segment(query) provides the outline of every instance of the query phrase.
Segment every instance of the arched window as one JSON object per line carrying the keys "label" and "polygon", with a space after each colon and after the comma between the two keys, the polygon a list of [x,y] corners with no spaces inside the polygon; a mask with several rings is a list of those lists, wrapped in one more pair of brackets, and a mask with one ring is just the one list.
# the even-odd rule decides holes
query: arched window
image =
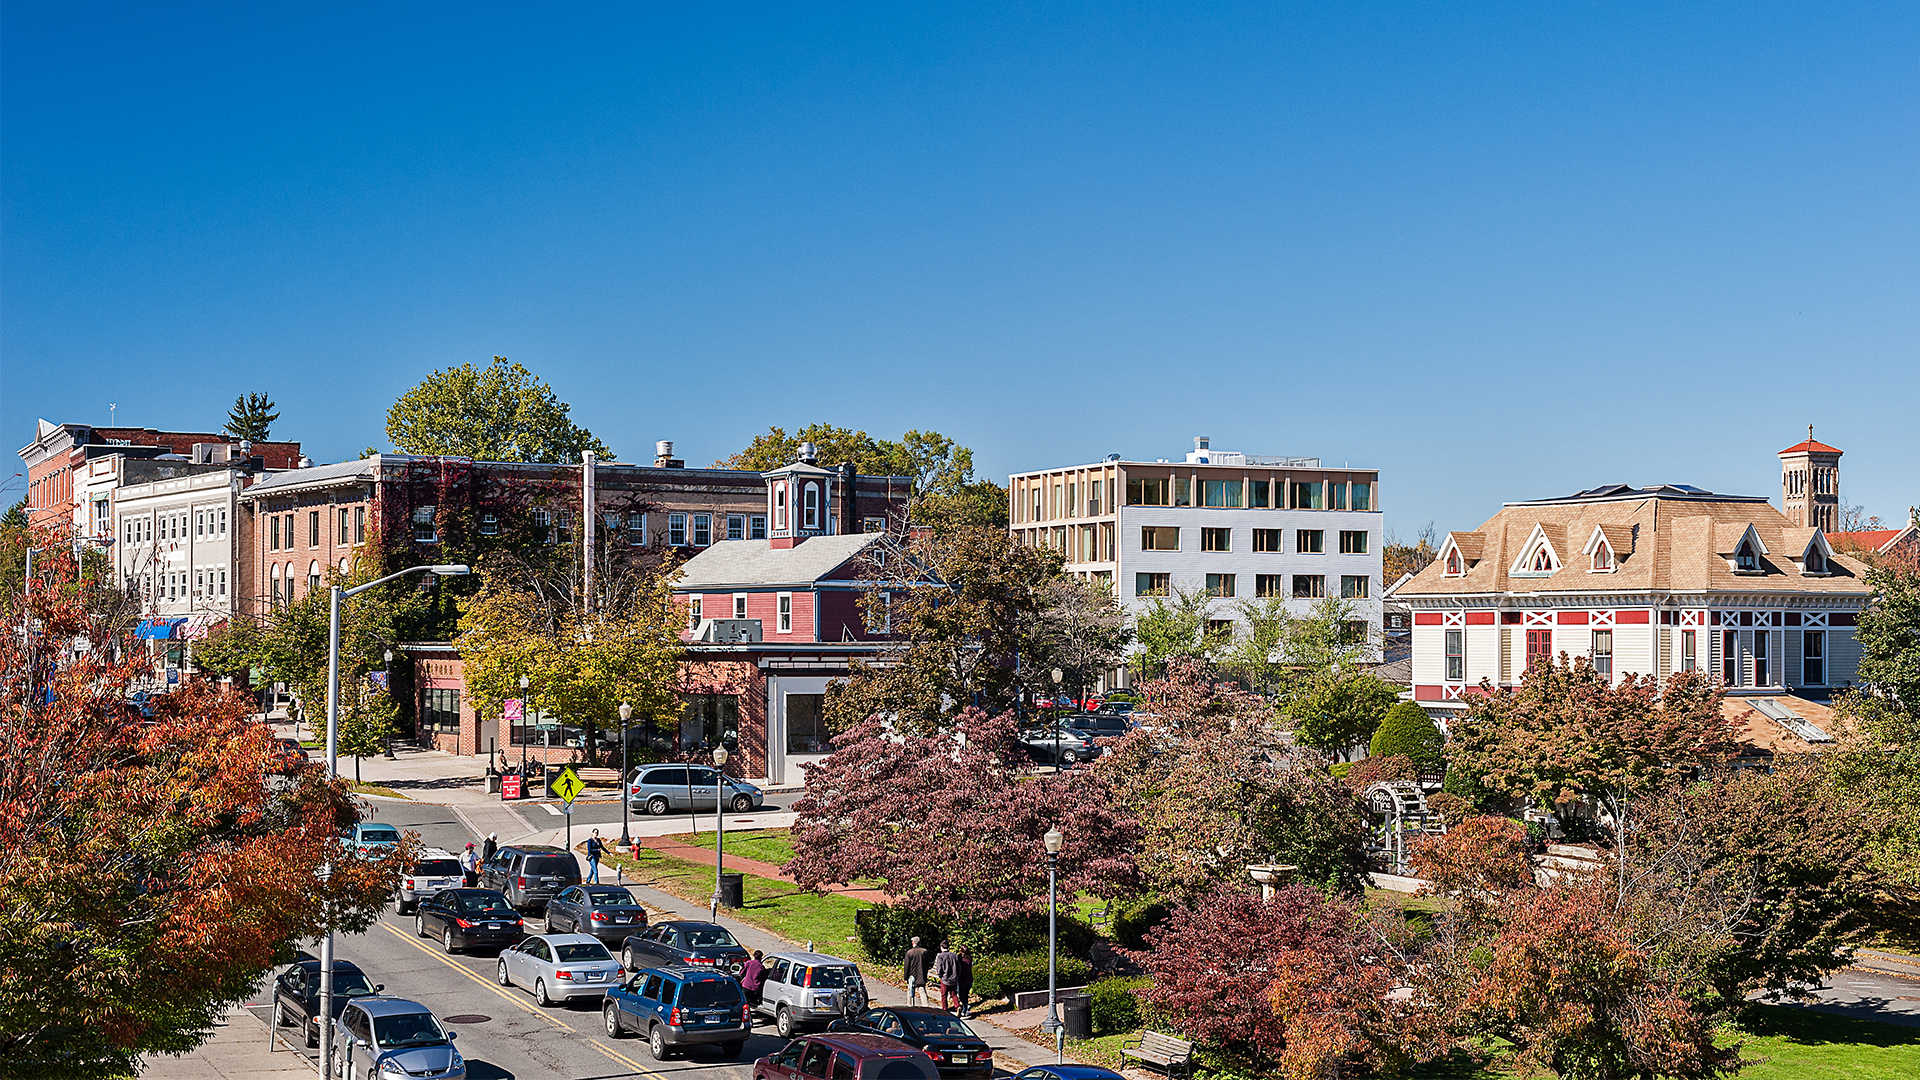
{"label": "arched window", "polygon": [[1444,573],[1450,576],[1460,576],[1464,574],[1464,567],[1463,560],[1459,551],[1455,549],[1449,552]]}
{"label": "arched window", "polygon": [[787,529],[787,494],[785,484],[775,488],[775,528],[783,531]]}
{"label": "arched window", "polygon": [[806,529],[817,529],[819,525],[819,490],[818,485],[809,483],[803,486],[804,519]]}
{"label": "arched window", "polygon": [[1592,570],[1597,571],[1605,571],[1613,569],[1613,559],[1610,547],[1603,541],[1596,546],[1592,557]]}
{"label": "arched window", "polygon": [[316,560],[311,562],[308,570],[307,583],[308,593],[318,591],[321,587],[321,573],[319,564]]}
{"label": "arched window", "polygon": [[277,607],[281,601],[281,570],[279,564],[273,564],[271,571],[270,603]]}
{"label": "arched window", "polygon": [[1542,546],[1536,550],[1530,563],[1530,570],[1537,572],[1550,572],[1553,568],[1551,555],[1546,547]]}
{"label": "arched window", "polygon": [[1736,554],[1735,565],[1736,570],[1745,571],[1756,571],[1760,569],[1758,555],[1751,543],[1743,540]]}

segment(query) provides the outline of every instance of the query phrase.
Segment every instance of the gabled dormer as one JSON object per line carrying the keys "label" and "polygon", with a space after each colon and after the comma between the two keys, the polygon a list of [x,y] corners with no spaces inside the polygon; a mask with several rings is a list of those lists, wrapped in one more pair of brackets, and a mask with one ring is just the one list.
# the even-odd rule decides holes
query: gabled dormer
{"label": "gabled dormer", "polygon": [[1484,545],[1484,535],[1477,532],[1450,532],[1442,546],[1438,559],[1442,565],[1444,577],[1463,577],[1471,566],[1480,559]]}
{"label": "gabled dormer", "polygon": [[1633,527],[1625,525],[1596,525],[1589,535],[1581,553],[1588,559],[1588,573],[1613,573],[1617,571],[1621,563],[1632,554],[1634,533]]}
{"label": "gabled dormer", "polygon": [[1824,531],[1816,528],[1812,530],[1805,543],[1795,560],[1802,576],[1827,576],[1833,572],[1833,552],[1826,539]]}
{"label": "gabled dormer", "polygon": [[1519,550],[1519,555],[1509,568],[1509,575],[1523,577],[1546,577],[1558,572],[1561,567],[1561,558],[1552,537],[1543,525],[1536,523]]}
{"label": "gabled dormer", "polygon": [[1716,532],[1722,539],[1716,546],[1720,556],[1726,559],[1730,570],[1737,574],[1764,574],[1763,558],[1770,553],[1751,522],[1743,526],[1736,525],[1719,527]]}

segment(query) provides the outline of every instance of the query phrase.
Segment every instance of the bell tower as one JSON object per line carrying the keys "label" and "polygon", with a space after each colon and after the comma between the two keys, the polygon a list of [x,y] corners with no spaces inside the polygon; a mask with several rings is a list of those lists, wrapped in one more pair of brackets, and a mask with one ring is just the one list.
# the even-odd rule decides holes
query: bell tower
{"label": "bell tower", "polygon": [[835,532],[835,517],[832,506],[832,494],[836,472],[817,466],[813,444],[802,443],[798,461],[763,474],[768,486],[767,504],[768,538],[772,548],[791,548],[811,537],[829,535]]}
{"label": "bell tower", "polygon": [[1839,498],[1838,469],[1843,450],[1814,440],[1813,427],[1809,425],[1807,439],[1780,452],[1783,512],[1795,526],[1819,528],[1829,532],[1838,530]]}

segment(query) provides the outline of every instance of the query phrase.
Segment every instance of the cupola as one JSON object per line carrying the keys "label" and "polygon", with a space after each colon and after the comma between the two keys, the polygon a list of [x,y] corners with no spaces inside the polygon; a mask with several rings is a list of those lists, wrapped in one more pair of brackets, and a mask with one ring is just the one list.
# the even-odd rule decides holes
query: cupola
{"label": "cupola", "polygon": [[813,444],[803,442],[797,462],[762,474],[768,484],[767,507],[769,545],[774,548],[790,548],[811,537],[830,535],[835,532],[835,517],[831,503],[836,473],[816,465]]}

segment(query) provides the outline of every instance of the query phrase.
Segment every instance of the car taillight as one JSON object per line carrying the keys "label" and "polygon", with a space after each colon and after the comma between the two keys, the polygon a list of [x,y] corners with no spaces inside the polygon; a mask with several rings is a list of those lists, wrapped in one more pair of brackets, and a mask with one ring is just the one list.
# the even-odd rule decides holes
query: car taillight
{"label": "car taillight", "polygon": [[594,922],[607,922],[611,919],[607,913],[599,911],[590,912],[590,919]]}
{"label": "car taillight", "polygon": [[980,1051],[975,1053],[974,1058],[975,1062],[990,1062],[994,1056],[991,1050],[985,1051]]}
{"label": "car taillight", "polygon": [[561,980],[570,981],[574,980],[574,973],[566,970],[557,970],[556,977]]}
{"label": "car taillight", "polygon": [[416,887],[415,879],[411,877],[403,878],[403,883],[405,888],[411,890]]}
{"label": "car taillight", "polygon": [[741,1017],[742,1021],[750,1023],[752,1018],[751,1009],[751,1005],[743,1002]]}
{"label": "car taillight", "polygon": [[673,1026],[679,1026],[682,1022],[682,1014],[680,1008],[676,1007],[671,1010],[669,1017],[669,1024]]}
{"label": "car taillight", "polygon": [[517,886],[523,889],[527,887],[527,879],[523,876],[519,876],[517,879]]}
{"label": "car taillight", "polygon": [[938,1051],[932,1048],[923,1048],[923,1052],[927,1056],[935,1061],[940,1061],[943,1055]]}
{"label": "car taillight", "polygon": [[456,917],[454,921],[460,928],[465,929],[471,928],[476,924],[464,918]]}

